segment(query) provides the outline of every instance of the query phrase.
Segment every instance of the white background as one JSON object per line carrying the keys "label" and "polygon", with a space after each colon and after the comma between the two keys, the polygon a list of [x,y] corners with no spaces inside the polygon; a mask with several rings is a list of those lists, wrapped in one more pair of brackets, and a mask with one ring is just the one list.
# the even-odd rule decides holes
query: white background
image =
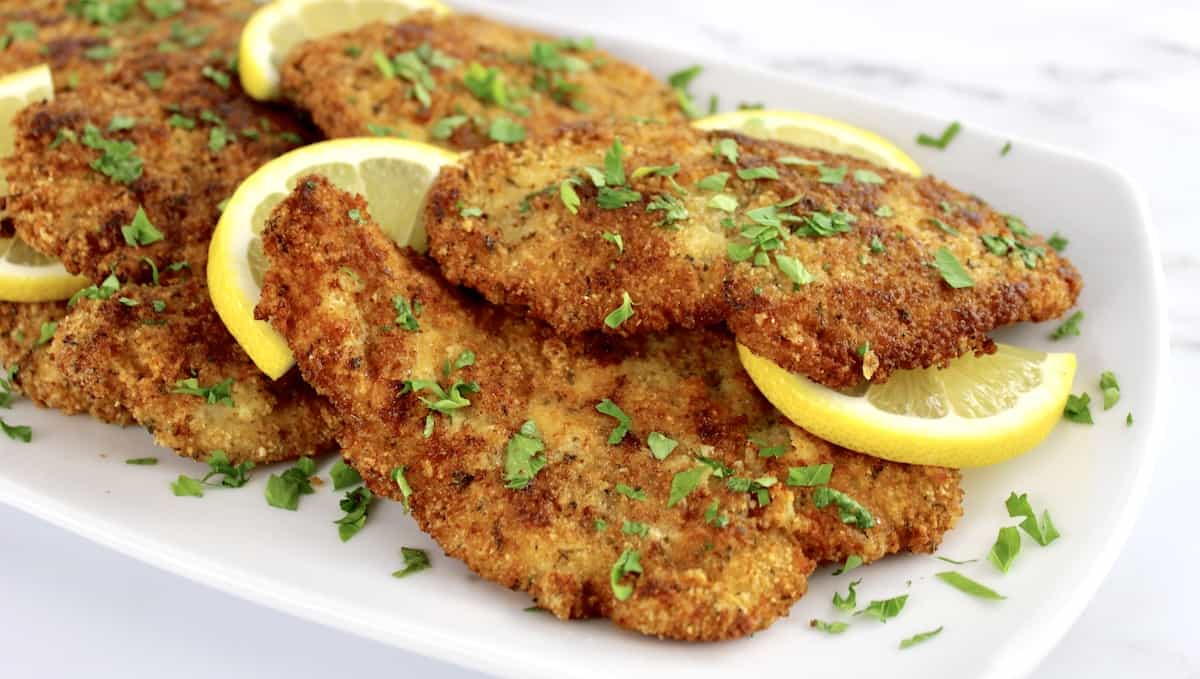
{"label": "white background", "polygon": [[[1200,552],[1194,529],[1192,496],[1200,479],[1194,423],[1200,369],[1200,172],[1200,2],[1153,0],[1129,3],[1023,1],[998,3],[934,2],[752,2],[613,0],[597,3],[526,0],[511,3],[577,26],[577,32],[621,33],[698,52],[712,60],[734,60],[768,66],[817,83],[855,90],[905,106],[1082,151],[1126,169],[1148,194],[1165,261],[1172,328],[1172,381],[1167,433],[1151,493],[1128,546],[1082,618],[1036,673],[1036,677],[1200,677],[1200,638],[1193,615],[1200,603],[1200,582],[1193,574]],[[7,677],[278,677],[396,675],[453,679],[482,676],[276,613],[151,568],[8,508],[0,507],[0,675]],[[1117,262],[1110,275],[1123,275]]]}

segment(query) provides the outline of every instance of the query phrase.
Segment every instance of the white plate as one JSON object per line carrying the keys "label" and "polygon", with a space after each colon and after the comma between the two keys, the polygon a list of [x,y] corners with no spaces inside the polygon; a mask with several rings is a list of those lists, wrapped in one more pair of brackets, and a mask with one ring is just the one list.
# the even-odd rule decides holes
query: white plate
{"label": "white plate", "polygon": [[[1045,233],[1057,230],[1071,239],[1067,252],[1087,282],[1079,306],[1086,311],[1082,337],[1052,343],[1046,326],[1005,330],[1003,340],[1034,347],[1079,353],[1076,389],[1093,393],[1095,427],[1063,422],[1040,448],[1010,464],[965,473],[965,518],[948,536],[940,553],[956,559],[984,558],[1000,526],[1012,524],[1002,505],[1009,491],[1028,492],[1036,509],[1049,508],[1064,537],[1045,549],[1027,539],[1012,571],[1003,576],[984,560],[958,568],[926,556],[903,556],[858,570],[860,602],[908,593],[908,605],[900,616],[885,624],[859,619],[840,637],[809,630],[810,618],[836,618],[829,598],[849,580],[820,570],[790,617],[748,640],[704,645],[663,642],[620,631],[605,621],[562,623],[545,614],[523,612],[529,599],[480,580],[438,550],[393,503],[376,503],[366,529],[346,545],[339,542],[334,525],[339,497],[327,486],[304,498],[299,513],[268,508],[262,496],[268,469],[260,469],[246,489],[209,491],[203,499],[173,497],[167,485],[179,473],[197,474],[198,467],[153,446],[148,435],[18,404],[5,419],[34,426],[34,445],[0,442],[0,500],[139,559],[245,598],[407,649],[495,674],[525,677],[726,677],[747,671],[841,677],[1017,677],[1029,672],[1068,629],[1117,557],[1147,488],[1157,444],[1167,348],[1162,274],[1144,201],[1126,177],[1111,167],[1020,138],[1005,158],[997,153],[1007,138],[966,124],[963,132],[944,153],[913,144],[917,132],[939,133],[949,120],[895,109],[889,105],[742,66],[707,64],[703,58],[600,35],[599,45],[663,75],[696,62],[707,67],[692,89],[698,93],[719,92],[724,102],[751,101],[827,115],[879,132],[911,154],[926,170],[981,196]],[[931,576],[954,567],[1008,596],[1004,602],[984,602],[959,593]],[[426,548],[433,558],[433,569],[399,581],[389,575],[401,565],[400,545]],[[1113,412],[1099,409],[1097,382],[1101,370],[1114,370],[1121,380],[1122,400]],[[489,9],[494,17],[561,34],[577,34],[580,28]],[[944,625],[940,638],[908,650],[897,650],[899,640]],[[126,457],[159,456],[156,467],[127,466]],[[1125,427],[1129,410],[1137,423]]]}

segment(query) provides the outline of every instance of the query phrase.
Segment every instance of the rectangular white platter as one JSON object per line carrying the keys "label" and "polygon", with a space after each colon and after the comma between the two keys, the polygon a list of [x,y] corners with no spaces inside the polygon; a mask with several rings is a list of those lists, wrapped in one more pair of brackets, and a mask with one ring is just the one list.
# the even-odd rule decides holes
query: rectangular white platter
{"label": "rectangular white platter", "polygon": [[[855,677],[988,678],[1019,677],[1031,670],[1073,622],[1110,567],[1129,532],[1149,480],[1161,427],[1160,412],[1167,354],[1163,283],[1147,209],[1139,193],[1121,172],[1079,156],[1026,140],[1012,139],[1013,151],[1003,158],[997,152],[1009,138],[970,125],[944,153],[914,144],[917,132],[939,133],[949,121],[749,67],[705,62],[705,58],[598,34],[599,46],[662,75],[698,62],[706,69],[692,85],[697,93],[719,92],[725,102],[750,101],[829,116],[876,132],[896,142],[926,170],[1023,218],[1039,232],[1059,231],[1071,240],[1067,253],[1086,279],[1080,306],[1087,314],[1084,334],[1065,342],[1050,342],[1047,326],[1006,329],[997,338],[1033,348],[1078,353],[1076,389],[1092,391],[1096,426],[1062,423],[1036,451],[1004,465],[964,473],[965,516],[939,552],[954,559],[982,559],[958,569],[1008,596],[1002,603],[971,599],[931,576],[952,566],[928,556],[902,556],[860,570],[859,601],[910,594],[902,615],[885,624],[858,619],[843,636],[829,637],[808,628],[809,619],[836,617],[829,598],[850,580],[820,569],[790,617],[747,640],[705,645],[664,642],[620,631],[605,621],[563,623],[547,615],[527,614],[528,598],[483,581],[441,552],[395,504],[375,503],[366,530],[344,545],[330,522],[339,516],[338,494],[323,486],[294,513],[268,508],[263,498],[265,467],[245,489],[209,491],[203,499],[173,497],[167,485],[180,473],[197,475],[198,467],[154,446],[145,431],[117,428],[20,404],[5,419],[34,426],[35,440],[29,445],[0,440],[0,500],[124,553],[224,591],[321,623],[486,672],[513,677],[726,677],[743,672]],[[1002,502],[1011,491],[1028,492],[1036,508],[1049,508],[1064,537],[1045,549],[1027,541],[1013,571],[1003,576],[983,559],[1007,517]],[[562,35],[578,35],[581,28],[480,5],[477,9],[497,19]],[[428,549],[434,568],[403,580],[392,579],[402,545]],[[1117,372],[1123,392],[1118,411],[1099,411],[1096,385],[1102,369]],[[900,652],[898,640],[942,625],[945,629],[937,641]],[[125,458],[158,455],[157,467],[128,466]],[[1136,424],[1126,427],[1125,412],[1133,412]]]}

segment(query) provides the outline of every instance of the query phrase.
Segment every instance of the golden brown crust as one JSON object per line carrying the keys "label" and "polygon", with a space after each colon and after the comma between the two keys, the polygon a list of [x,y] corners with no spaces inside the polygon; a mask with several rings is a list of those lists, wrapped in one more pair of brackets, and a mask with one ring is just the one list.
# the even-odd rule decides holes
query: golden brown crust
{"label": "golden brown crust", "polygon": [[23,393],[39,406],[56,409],[68,414],[88,413],[103,421],[124,425],[133,423],[128,411],[112,401],[93,399],[73,386],[58,368],[54,355],[57,333],[45,342],[40,343],[42,328],[61,321],[67,312],[66,302],[22,303],[0,302],[0,369],[17,368],[15,383]]}
{"label": "golden brown crust", "polygon": [[[916,179],[846,157],[732,134],[656,125],[584,126],[562,131],[553,140],[481,150],[442,170],[433,187],[425,213],[431,253],[451,281],[475,287],[494,303],[518,306],[567,334],[606,329],[604,319],[629,293],[636,313],[614,332],[630,335],[677,326],[694,327],[726,319],[742,343],[789,369],[836,388],[855,384],[865,376],[859,349],[868,343],[877,362],[872,379],[883,382],[892,370],[942,365],[962,353],[994,349],[986,333],[1003,324],[1051,319],[1071,307],[1083,285],[1077,271],[1036,236],[1016,236],[1004,217],[980,201],[932,177]],[[625,175],[640,167],[679,164],[676,189],[665,177],[650,175],[630,182],[642,197],[623,209],[600,208],[596,189],[581,168],[602,166],[604,154],[618,136],[626,147]],[[786,215],[780,249],[764,253],[766,267],[731,260],[727,247],[749,245],[744,229],[759,227],[746,211],[792,201],[776,211]],[[953,252],[974,280],[974,288],[951,289],[933,265],[935,252],[943,246]],[[823,237],[803,237],[801,218],[838,211],[854,218],[847,231]],[[696,181],[719,172],[731,173],[723,193],[738,200],[734,216],[708,204],[716,192],[698,189]],[[650,201],[672,195],[689,216],[664,227],[664,212],[648,210]],[[813,279],[798,287],[775,264],[778,253],[793,257]],[[581,205],[572,215],[559,195],[560,183],[573,176]],[[992,254],[980,238],[984,235],[1013,238],[1017,246],[1007,255]],[[780,179],[739,179],[737,169],[774,166]],[[736,142],[739,153],[737,166],[712,151],[721,138]],[[844,180],[822,183],[820,167],[845,168]],[[883,183],[858,181],[855,171],[873,172]],[[480,208],[481,217],[462,217],[463,206]],[[620,234],[624,252],[601,235]],[[1021,250],[1030,253],[1032,268],[1022,261]],[[876,214],[885,205],[893,215]]]}
{"label": "golden brown crust", "polygon": [[[263,237],[270,263],[258,312],[289,340],[305,379],[330,400],[343,419],[341,446],[374,492],[399,501],[405,498],[390,474],[404,466],[414,517],[446,551],[489,580],[530,593],[540,606],[563,618],[602,616],[642,633],[693,641],[742,637],[787,614],[817,561],[840,561],[853,552],[870,561],[902,549],[930,551],[961,514],[957,472],[873,460],[832,446],[787,423],[754,389],[739,364],[729,335],[712,329],[628,338],[594,335],[564,341],[545,327],[480,302],[444,282],[428,260],[396,248],[376,227],[350,218],[351,209],[367,213],[366,203],[312,177],[276,208]],[[816,509],[807,489],[785,485],[789,467],[833,463],[832,487],[851,494],[874,513],[877,524],[866,531],[843,523],[832,508]],[[504,474],[507,443],[526,419],[536,422],[545,445],[546,464],[525,489],[507,489]],[[424,437],[428,408],[403,383],[420,379],[477,381],[478,393],[464,393],[471,405],[450,415],[434,414],[432,433]],[[762,508],[752,493],[731,491],[717,473],[697,460],[702,455],[717,461],[738,478],[776,477]],[[609,571],[625,549],[637,549],[644,573],[621,580],[635,588],[627,601],[614,598]],[[633,419],[629,433],[615,446],[606,442],[617,421],[594,408],[608,397]],[[676,473],[703,468],[698,488],[673,507],[666,506]],[[394,297],[420,303],[417,332],[397,326]],[[653,430],[678,440],[678,447],[660,462],[645,443]],[[443,366],[467,349],[474,350],[474,364],[445,374]],[[750,437],[787,448],[779,457],[762,457]],[[720,528],[705,520],[713,501],[729,525]],[[643,491],[646,499],[634,500],[615,490],[620,483]],[[623,531],[626,522],[646,524],[645,536]]]}
{"label": "golden brown crust", "polygon": [[[215,449],[223,449],[234,463],[247,460],[263,463],[321,454],[334,448],[334,417],[327,402],[311,390],[294,370],[275,382],[263,375],[228,333],[213,308],[202,281],[194,278],[158,286],[124,286],[109,300],[82,299],[60,323],[51,353],[70,384],[92,398],[125,406],[137,422],[149,429],[159,444],[196,459],[205,459]],[[200,396],[174,392],[179,381],[194,377],[203,388],[231,379],[233,405],[210,403]]]}
{"label": "golden brown crust", "polygon": [[[182,259],[202,268],[221,202],[228,199],[241,181],[266,161],[295,146],[312,134],[289,113],[254,102],[244,95],[229,61],[234,54],[240,24],[221,13],[207,13],[188,25],[189,32],[211,27],[203,44],[161,52],[157,40],[139,40],[120,51],[109,74],[83,80],[74,90],[59,93],[54,101],[27,106],[13,122],[17,132],[13,156],[2,161],[10,186],[8,205],[17,233],[35,249],[60,259],[69,270],[99,281],[114,270],[122,280],[149,280],[150,270],[142,258],[151,258],[160,267]],[[93,126],[108,140],[133,143],[143,167],[139,175],[118,181],[91,167],[104,153],[83,143],[87,125]],[[120,230],[132,221],[140,206],[165,238],[150,245],[129,244]],[[116,115],[135,119],[133,129],[109,129]],[[144,77],[148,71],[163,74],[162,86],[152,90]],[[161,29],[168,35],[175,22],[163,20]]]}
{"label": "golden brown crust", "polygon": [[[677,121],[683,119],[674,92],[642,68],[625,63],[600,50],[559,48],[559,54],[586,66],[579,70],[560,68],[550,70],[530,63],[534,43],[555,44],[557,38],[501,24],[478,16],[456,13],[442,18],[424,12],[393,25],[377,23],[303,44],[289,54],[281,70],[284,95],[312,114],[314,122],[331,138],[385,133],[443,145],[456,150],[474,149],[492,143],[487,133],[492,120],[502,115],[524,126],[531,135],[543,133],[561,125],[587,119],[643,117]],[[412,95],[412,82],[401,77],[386,78],[375,61],[376,52],[389,57],[426,45],[457,61],[453,65],[429,67],[434,87],[430,90],[428,107]],[[483,103],[462,82],[471,65],[499,69],[514,100],[509,111],[493,103]],[[461,115],[470,118],[445,139],[431,136],[431,127],[442,118]],[[570,95],[553,95],[565,87],[575,88]],[[518,107],[526,107],[528,116],[518,113]]]}

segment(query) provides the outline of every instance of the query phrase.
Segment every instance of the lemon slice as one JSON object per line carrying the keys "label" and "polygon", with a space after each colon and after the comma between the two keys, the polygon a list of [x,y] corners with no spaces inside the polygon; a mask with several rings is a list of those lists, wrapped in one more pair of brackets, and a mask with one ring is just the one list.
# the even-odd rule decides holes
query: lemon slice
{"label": "lemon slice", "polygon": [[240,41],[239,73],[243,89],[252,97],[262,100],[278,99],[280,95],[280,66],[290,50],[300,43],[323,36],[353,29],[373,21],[398,22],[417,11],[429,10],[440,16],[449,13],[450,9],[436,0],[276,0],[255,12],[244,26]]}
{"label": "lemon slice", "polygon": [[254,319],[254,309],[259,300],[266,263],[260,235],[273,208],[286,197],[300,178],[315,173],[326,177],[339,188],[365,196],[373,219],[396,241],[423,250],[426,243],[424,230],[418,220],[426,191],[442,166],[455,161],[457,155],[433,146],[396,138],[344,138],[303,147],[271,160],[245,180],[226,204],[210,245],[207,278],[211,299],[225,326],[263,372],[275,379],[283,375],[295,362],[285,340],[266,322]]}
{"label": "lemon slice", "polygon": [[786,416],[801,427],[837,445],[893,461],[960,468],[996,464],[1026,452],[1042,441],[1061,418],[1076,369],[1074,353],[1045,353],[1000,344],[995,354],[979,357],[968,355],[952,360],[948,368],[896,371],[886,383],[845,391],[832,390],[790,372],[738,344],[742,364],[762,393]]}
{"label": "lemon slice", "polygon": [[[90,282],[84,277],[70,274],[60,262],[35,251],[17,237],[0,238],[0,300],[18,302],[36,302],[66,299]],[[53,85],[51,71],[47,65],[41,65],[0,77],[0,157],[8,157],[14,152],[15,132],[11,123],[16,114],[31,102],[53,99]],[[0,198],[8,194],[8,184],[0,168]]]}
{"label": "lemon slice", "polygon": [[730,130],[758,138],[776,140],[860,158],[891,169],[917,176],[921,176],[921,170],[914,160],[889,141],[874,133],[839,121],[807,113],[775,110],[745,110],[709,116],[693,121],[693,126],[706,130]]}

